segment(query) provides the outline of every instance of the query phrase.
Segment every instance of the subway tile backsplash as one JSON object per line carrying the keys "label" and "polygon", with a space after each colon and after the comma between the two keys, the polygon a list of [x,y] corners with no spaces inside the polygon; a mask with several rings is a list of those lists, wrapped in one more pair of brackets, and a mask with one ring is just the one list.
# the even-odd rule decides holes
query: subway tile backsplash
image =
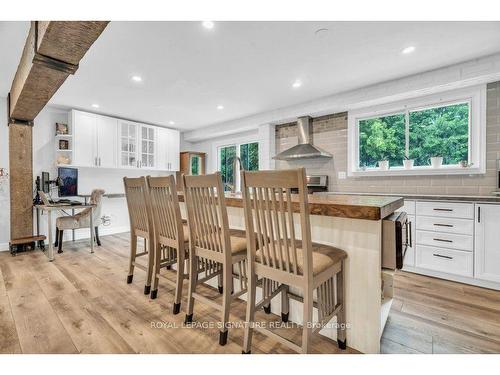
{"label": "subway tile backsplash", "polygon": [[[329,176],[329,191],[380,193],[472,195],[487,195],[496,190],[497,181],[496,162],[500,157],[500,82],[496,82],[487,85],[487,122],[486,173],[482,175],[418,176],[362,177],[341,179],[337,178],[338,172],[347,172],[347,112],[319,117],[313,120],[313,140],[314,144],[333,154],[333,159],[321,159],[294,161],[276,161],[276,168],[295,168],[301,166],[305,167],[308,174],[325,174]],[[297,131],[295,122],[276,126],[276,154],[297,144]]]}

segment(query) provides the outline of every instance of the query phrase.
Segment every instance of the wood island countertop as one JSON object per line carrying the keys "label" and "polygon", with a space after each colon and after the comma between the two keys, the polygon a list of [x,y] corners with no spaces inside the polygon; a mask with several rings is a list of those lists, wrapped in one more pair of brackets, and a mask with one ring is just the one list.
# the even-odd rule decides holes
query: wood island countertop
{"label": "wood island countertop", "polygon": [[[344,195],[309,195],[308,198],[310,213],[312,215],[318,215],[356,219],[373,220],[380,220],[386,217],[404,205],[404,200],[402,197],[369,195],[354,195],[346,194]],[[243,208],[242,193],[225,193],[227,207],[232,207]],[[292,195],[293,209],[294,212],[300,212],[299,207],[299,200],[297,195]],[[179,192],[179,201],[184,202],[183,192]]]}

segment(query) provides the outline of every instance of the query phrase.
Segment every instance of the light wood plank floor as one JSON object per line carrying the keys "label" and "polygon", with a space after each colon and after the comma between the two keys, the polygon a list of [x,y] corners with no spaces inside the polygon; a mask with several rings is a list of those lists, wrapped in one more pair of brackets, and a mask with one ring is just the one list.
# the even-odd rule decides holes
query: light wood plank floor
{"label": "light wood plank floor", "polygon": [[[9,253],[0,253],[0,353],[241,353],[243,328],[230,328],[228,344],[224,347],[218,346],[218,328],[199,325],[191,328],[183,327],[184,311],[175,316],[171,314],[173,289],[160,279],[159,297],[152,301],[142,293],[144,285],[144,272],[136,268],[133,284],[125,283],[128,264],[129,239],[127,234],[102,237],[103,246],[96,249],[96,254],[89,254],[87,241],[65,242],[65,253],[56,255],[56,262],[49,263],[41,251],[23,253],[11,258]],[[395,280],[396,298],[382,340],[382,353],[500,353],[500,292],[483,289],[407,273],[398,272]],[[253,353],[290,353],[288,349],[270,338],[255,333]],[[219,312],[196,302],[194,320],[213,324],[219,321]],[[355,350],[339,351],[335,343],[325,338],[314,337],[313,344],[315,353],[353,353]],[[232,306],[231,321],[238,323],[244,321],[245,303],[237,300]],[[299,342],[300,328],[279,329],[281,334]],[[259,313],[258,320],[280,322],[276,316]],[[219,296],[215,290],[205,287],[202,293],[215,298]],[[173,279],[172,271],[163,270],[163,276]]]}

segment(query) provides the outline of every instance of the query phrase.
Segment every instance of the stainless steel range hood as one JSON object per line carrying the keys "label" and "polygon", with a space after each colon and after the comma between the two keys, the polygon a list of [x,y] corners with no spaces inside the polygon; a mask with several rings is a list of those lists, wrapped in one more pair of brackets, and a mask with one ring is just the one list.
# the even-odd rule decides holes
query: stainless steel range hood
{"label": "stainless steel range hood", "polygon": [[297,121],[298,138],[299,144],[274,156],[273,159],[278,160],[293,160],[309,158],[332,158],[331,154],[312,144],[312,119],[308,115],[303,117],[299,117]]}

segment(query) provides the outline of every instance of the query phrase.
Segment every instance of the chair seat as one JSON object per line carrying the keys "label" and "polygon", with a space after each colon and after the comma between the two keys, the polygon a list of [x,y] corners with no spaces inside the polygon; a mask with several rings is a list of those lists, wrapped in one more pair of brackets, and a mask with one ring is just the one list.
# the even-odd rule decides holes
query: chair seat
{"label": "chair seat", "polygon": [[[340,249],[330,246],[313,243],[312,261],[313,263],[313,275],[317,275],[329,268],[340,262],[347,257],[347,253]],[[303,252],[302,248],[298,247],[299,241],[296,242],[297,249],[297,267],[299,275],[304,273],[303,264]],[[256,262],[260,263],[261,252],[262,248],[256,251]],[[275,247],[277,260],[279,261],[278,251],[279,251],[278,243],[276,241]],[[282,249],[283,253],[282,257],[284,263],[286,259],[285,248],[282,244]],[[291,246],[289,244],[289,252],[290,262],[293,258]],[[272,254],[272,246],[269,247]]]}
{"label": "chair seat", "polygon": [[61,230],[78,229],[79,229],[81,224],[78,216],[64,216],[56,219],[56,227]]}

